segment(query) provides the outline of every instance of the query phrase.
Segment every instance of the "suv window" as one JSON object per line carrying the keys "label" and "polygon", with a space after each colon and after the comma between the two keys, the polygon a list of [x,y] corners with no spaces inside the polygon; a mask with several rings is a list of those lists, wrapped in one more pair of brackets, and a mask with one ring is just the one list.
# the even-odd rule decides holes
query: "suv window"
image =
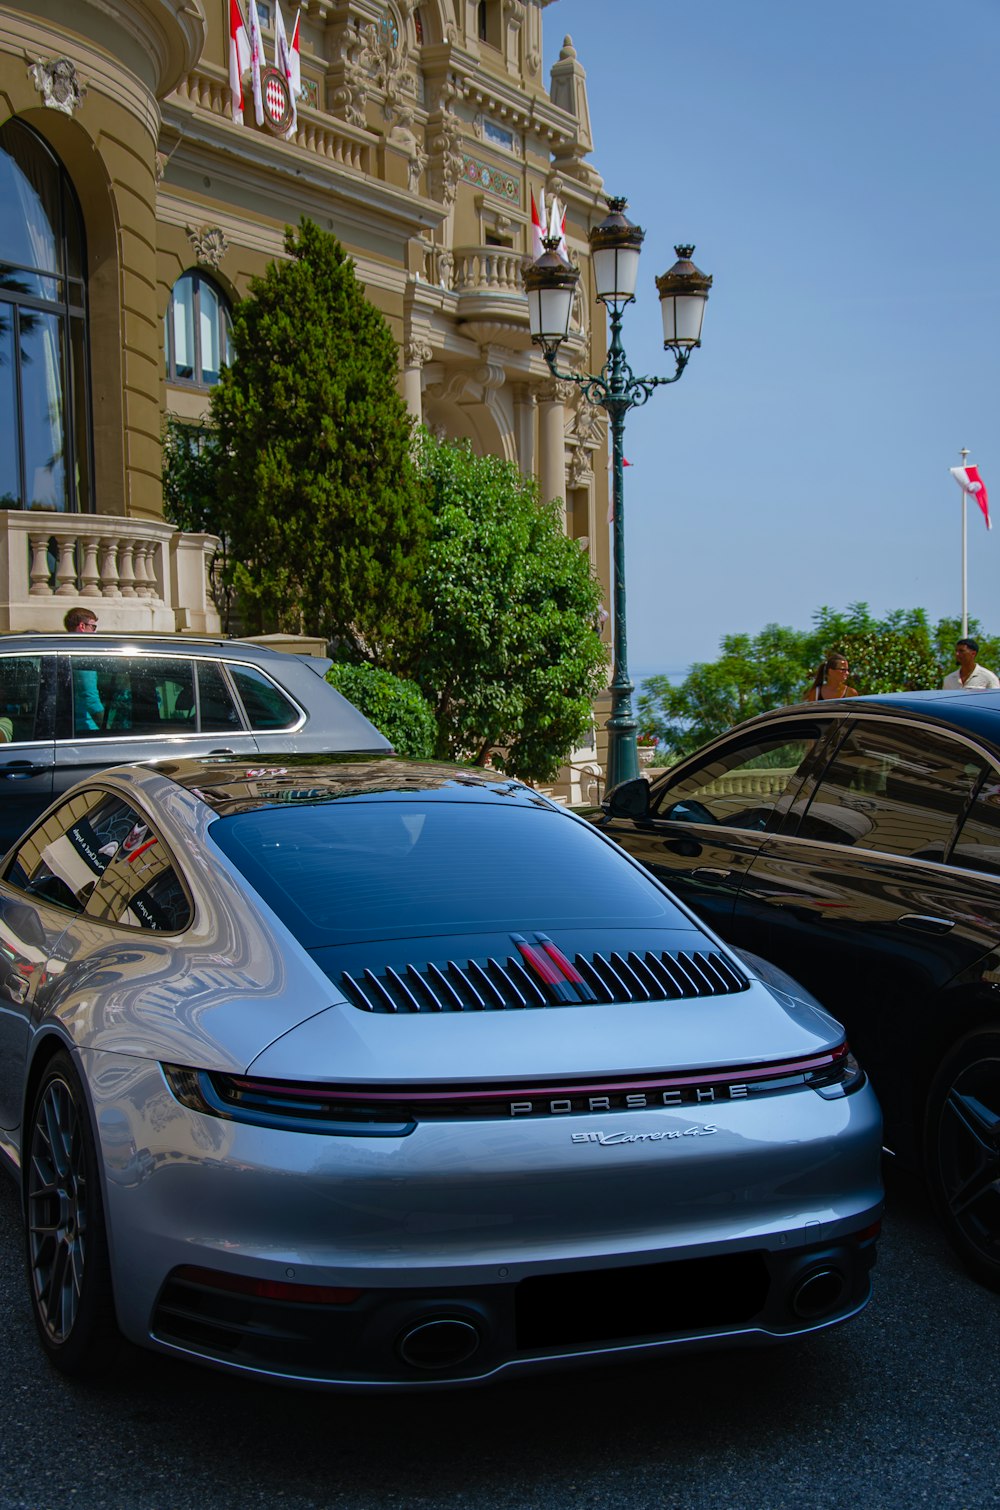
{"label": "suv window", "polygon": [[967,745],[928,728],[886,727],[860,722],[851,729],[835,753],[812,798],[797,831],[799,836],[844,845],[855,845],[893,855],[943,861],[956,823],[985,764]]}
{"label": "suv window", "polygon": [[794,730],[784,728],[757,734],[714,753],[704,764],[672,783],[668,777],[660,789],[652,794],[652,809],[658,818],[685,822],[722,824],[730,827],[763,830],[782,796],[793,786],[799,770],[816,745],[822,730],[813,724]]}
{"label": "suv window", "polygon": [[174,657],[75,654],[70,657],[74,735],[78,738],[138,735],[151,736],[201,732],[223,732],[242,728],[242,719],[219,663]]}
{"label": "suv window", "polygon": [[0,656],[0,743],[17,743],[52,737],[52,699],[54,658],[50,656],[25,655],[21,656]]}
{"label": "suv window", "polygon": [[293,729],[301,720],[301,712],[269,678],[255,668],[244,665],[230,665],[228,669],[234,681],[246,712],[250,727],[254,731],[275,731]]}

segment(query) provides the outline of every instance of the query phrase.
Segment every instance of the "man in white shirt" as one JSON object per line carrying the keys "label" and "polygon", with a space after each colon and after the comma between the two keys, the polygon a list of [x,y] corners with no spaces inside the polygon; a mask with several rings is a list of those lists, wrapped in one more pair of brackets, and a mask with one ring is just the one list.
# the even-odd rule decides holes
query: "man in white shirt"
{"label": "man in white shirt", "polygon": [[943,681],[943,688],[949,690],[982,690],[1000,688],[1000,678],[993,672],[977,664],[979,646],[978,641],[972,638],[964,638],[957,641],[955,651],[957,669],[946,675]]}

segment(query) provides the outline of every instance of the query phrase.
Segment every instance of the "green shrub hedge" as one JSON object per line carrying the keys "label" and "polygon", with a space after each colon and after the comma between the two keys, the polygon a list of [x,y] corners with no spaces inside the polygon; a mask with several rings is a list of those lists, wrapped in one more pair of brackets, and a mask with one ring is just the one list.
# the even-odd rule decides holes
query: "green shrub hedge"
{"label": "green shrub hedge", "polygon": [[335,663],[326,674],[326,680],[364,714],[391,743],[398,754],[414,758],[430,758],[434,752],[437,731],[433,710],[416,685],[370,664]]}

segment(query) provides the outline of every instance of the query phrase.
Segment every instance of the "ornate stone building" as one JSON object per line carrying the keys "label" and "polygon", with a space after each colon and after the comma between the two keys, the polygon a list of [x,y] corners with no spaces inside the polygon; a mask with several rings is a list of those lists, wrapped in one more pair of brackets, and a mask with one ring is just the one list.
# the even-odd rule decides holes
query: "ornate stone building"
{"label": "ornate stone building", "polygon": [[[248,80],[245,124],[234,121],[228,80],[230,0],[0,0],[0,167],[5,193],[0,239],[0,628],[56,627],[70,602],[99,598],[102,626],[197,631],[218,627],[205,586],[205,539],[181,535],[162,522],[159,437],[165,412],[198,420],[226,353],[229,311],[268,262],[282,255],[283,229],[306,214],[339,237],[400,343],[400,386],[409,406],[431,429],[509,459],[563,505],[566,527],[608,583],[606,434],[602,417],[551,377],[529,338],[521,268],[531,253],[531,194],[565,205],[568,252],[584,269],[573,337],[561,357],[598,370],[604,359],[604,320],[592,320],[586,232],[604,215],[601,178],[588,159],[592,144],[584,71],[568,38],[546,89],[541,72],[543,0],[303,0],[300,15],[301,84],[296,131],[287,138],[268,120],[256,125]],[[273,59],[276,0],[258,0],[267,64]]]}

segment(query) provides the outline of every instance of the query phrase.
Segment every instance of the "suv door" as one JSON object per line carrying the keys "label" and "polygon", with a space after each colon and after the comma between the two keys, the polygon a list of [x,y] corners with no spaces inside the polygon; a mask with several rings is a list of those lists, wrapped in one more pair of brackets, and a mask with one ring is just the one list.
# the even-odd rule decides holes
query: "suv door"
{"label": "suv door", "polygon": [[59,691],[55,753],[55,791],[57,795],[79,780],[114,765],[164,756],[200,756],[223,753],[256,755],[256,745],[222,665],[210,657],[147,654],[89,653],[85,645],[81,651],[68,651],[60,656]]}
{"label": "suv door", "polygon": [[54,785],[54,725],[56,660],[55,655],[20,653],[0,656],[0,851],[5,851],[52,801]]}

